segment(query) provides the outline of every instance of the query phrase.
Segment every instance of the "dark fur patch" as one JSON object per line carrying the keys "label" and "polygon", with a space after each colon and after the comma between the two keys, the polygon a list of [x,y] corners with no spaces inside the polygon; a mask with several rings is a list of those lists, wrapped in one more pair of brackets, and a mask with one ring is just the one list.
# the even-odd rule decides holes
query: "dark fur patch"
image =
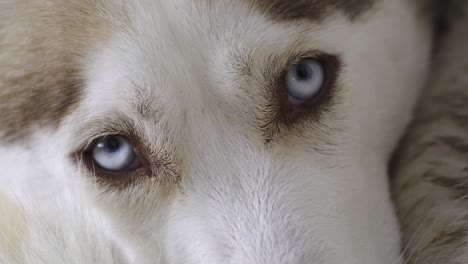
{"label": "dark fur patch", "polygon": [[255,8],[265,14],[267,14],[276,20],[284,21],[288,21],[300,19],[306,19],[315,21],[319,21],[337,11],[343,12],[348,17],[352,19],[356,18],[373,7],[378,0],[296,0],[292,1],[278,0],[249,0]]}
{"label": "dark fur patch", "polygon": [[110,15],[119,15],[120,21],[125,21],[126,17],[118,6],[112,6],[112,12],[103,13],[99,10],[110,10],[103,1],[85,0],[51,1],[50,5],[44,5],[43,1],[4,0],[0,6],[0,138],[5,141],[14,141],[29,136],[34,129],[45,126],[56,127],[65,116],[69,114],[81,99],[82,81],[82,72],[80,72],[80,64],[88,51],[105,37],[109,35],[109,31],[112,27]]}
{"label": "dark fur patch", "polygon": [[31,72],[14,78],[10,78],[3,80],[0,95],[0,130],[4,139],[9,140],[13,140],[25,137],[35,125],[39,126],[46,125],[57,125],[73,108],[79,100],[80,96],[80,84],[73,76],[73,71],[65,69],[49,70],[44,69],[44,72]]}

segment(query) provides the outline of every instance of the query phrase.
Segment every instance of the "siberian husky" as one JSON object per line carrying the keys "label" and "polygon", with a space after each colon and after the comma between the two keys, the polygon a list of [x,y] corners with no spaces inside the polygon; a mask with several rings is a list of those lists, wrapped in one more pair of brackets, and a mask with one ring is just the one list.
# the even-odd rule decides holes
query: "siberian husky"
{"label": "siberian husky", "polygon": [[390,197],[387,175],[387,162],[407,123],[424,82],[431,49],[432,31],[429,0],[90,0],[0,0],[0,175],[1,211],[0,262],[5,263],[58,263],[265,264],[392,264],[400,262],[400,234]]}

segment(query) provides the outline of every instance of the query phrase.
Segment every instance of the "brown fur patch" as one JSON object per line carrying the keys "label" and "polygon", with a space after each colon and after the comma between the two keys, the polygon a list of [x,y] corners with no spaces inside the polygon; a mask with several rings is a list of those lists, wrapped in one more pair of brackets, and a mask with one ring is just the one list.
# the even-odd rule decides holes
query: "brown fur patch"
{"label": "brown fur patch", "polygon": [[427,18],[432,17],[432,15],[434,15],[435,8],[439,6],[436,5],[441,5],[439,3],[443,1],[431,0],[409,0],[409,1],[415,8],[419,16]]}
{"label": "brown fur patch", "polygon": [[306,19],[314,21],[319,21],[337,11],[343,12],[347,16],[353,20],[374,6],[374,4],[379,0],[296,0],[292,1],[278,0],[249,0],[255,8],[277,20],[286,21],[301,19]]}
{"label": "brown fur patch", "polygon": [[[80,65],[90,49],[102,38],[108,35],[110,20],[107,16],[114,15],[123,15],[115,5],[111,8],[104,7],[104,1],[78,0],[67,1],[63,0],[57,0],[45,2],[38,0],[29,1],[23,0],[3,0],[0,5],[0,114],[0,137],[10,141],[26,137],[35,126],[56,126],[76,106],[80,99],[82,80]],[[110,13],[99,12],[103,9]]]}

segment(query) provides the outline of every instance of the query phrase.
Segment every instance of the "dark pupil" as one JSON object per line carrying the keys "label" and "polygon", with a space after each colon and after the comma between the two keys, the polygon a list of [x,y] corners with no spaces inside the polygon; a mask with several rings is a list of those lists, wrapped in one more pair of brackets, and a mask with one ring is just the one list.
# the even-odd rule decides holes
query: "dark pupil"
{"label": "dark pupil", "polygon": [[105,139],[102,146],[104,151],[109,153],[113,153],[118,151],[120,147],[120,141],[115,137],[109,137]]}
{"label": "dark pupil", "polygon": [[307,66],[307,65],[302,64],[298,64],[296,69],[296,73],[299,80],[306,80],[310,79],[312,74],[311,73]]}

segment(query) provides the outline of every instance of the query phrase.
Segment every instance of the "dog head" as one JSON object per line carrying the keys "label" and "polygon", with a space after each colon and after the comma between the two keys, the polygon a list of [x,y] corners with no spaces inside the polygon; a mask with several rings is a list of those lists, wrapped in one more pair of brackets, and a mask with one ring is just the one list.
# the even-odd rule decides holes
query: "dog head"
{"label": "dog head", "polygon": [[[399,235],[387,188],[386,161],[408,120],[424,76],[430,45],[430,28],[418,1],[388,0],[279,1],[274,0],[212,1],[146,1],[19,1],[7,0],[2,15],[7,22],[3,28],[0,74],[3,147],[1,157],[14,155],[13,148],[20,148],[31,157],[28,164],[21,161],[2,163],[3,167],[15,167],[2,173],[2,182],[18,193],[26,193],[47,209],[55,200],[46,194],[60,193],[63,185],[69,185],[81,206],[96,208],[109,225],[137,237],[148,236],[159,244],[161,263],[253,263],[257,264],[302,263],[394,263],[399,258]],[[132,248],[126,235],[114,239],[124,248]],[[43,168],[26,173],[15,170],[26,166]]]}

